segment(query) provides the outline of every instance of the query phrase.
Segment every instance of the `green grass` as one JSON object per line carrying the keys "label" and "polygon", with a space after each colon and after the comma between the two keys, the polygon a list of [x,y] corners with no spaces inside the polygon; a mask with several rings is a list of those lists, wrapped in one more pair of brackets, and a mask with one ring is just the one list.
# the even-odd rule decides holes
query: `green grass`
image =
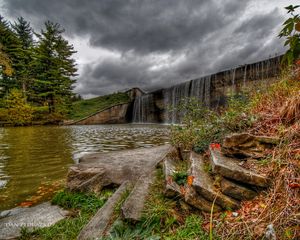
{"label": "green grass", "polygon": [[169,199],[164,196],[164,178],[162,170],[158,168],[157,172],[157,176],[156,180],[152,186],[150,191],[150,195],[146,201],[143,215],[141,221],[135,225],[121,220],[117,220],[112,227],[110,234],[105,240],[121,240],[130,239],[137,240],[141,239],[146,240],[157,240],[162,239],[175,240],[196,239],[203,240],[209,239],[209,235],[202,230],[202,218],[200,215],[192,214],[186,210],[182,210],[179,206],[180,204],[174,199]]}
{"label": "green grass", "polygon": [[30,239],[43,239],[47,240],[54,239],[76,239],[79,233],[83,226],[87,224],[89,220],[97,211],[100,208],[104,205],[107,199],[114,193],[110,190],[105,191],[101,192],[100,196],[83,194],[84,193],[74,193],[66,191],[62,191],[56,194],[53,199],[52,203],[60,206],[71,211],[73,214],[67,218],[60,221],[54,225],[50,227],[42,228],[34,230],[30,230],[26,228],[22,229],[22,234],[19,239],[25,240]]}
{"label": "green grass", "polygon": [[114,93],[112,94],[98,97],[85,100],[83,100],[77,101],[72,104],[72,108],[71,112],[68,117],[72,120],[79,120],[92,114],[111,106],[122,103],[126,103],[130,100],[128,95],[125,93]]}

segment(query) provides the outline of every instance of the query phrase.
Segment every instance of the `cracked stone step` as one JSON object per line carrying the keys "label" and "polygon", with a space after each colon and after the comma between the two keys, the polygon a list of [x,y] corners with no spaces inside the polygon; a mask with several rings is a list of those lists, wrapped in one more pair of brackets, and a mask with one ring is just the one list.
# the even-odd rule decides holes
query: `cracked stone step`
{"label": "cracked stone step", "polygon": [[[196,192],[193,187],[188,187],[184,190],[186,190],[185,195],[185,202],[194,207],[202,211],[209,212],[211,212],[211,210],[213,202],[211,202],[207,200],[197,193]],[[213,212],[219,212],[223,209],[215,203],[214,205]]]}
{"label": "cracked stone step", "polygon": [[224,194],[236,199],[241,200],[249,200],[254,198],[257,194],[257,192],[247,187],[242,185],[239,183],[231,181],[225,178],[224,177],[221,181],[221,190]]}
{"label": "cracked stone step", "polygon": [[132,191],[124,203],[121,209],[123,218],[130,221],[135,222],[139,221],[141,219],[144,206],[147,196],[148,196],[151,184],[154,182],[155,178],[155,170],[153,170],[148,173],[143,174],[138,180],[135,185]]}
{"label": "cracked stone step", "polygon": [[87,225],[83,227],[77,238],[79,240],[98,239],[104,235],[111,222],[114,212],[115,207],[127,190],[131,187],[131,183],[128,181],[126,181],[122,183],[122,184],[117,190],[107,201],[102,208],[97,211],[97,212],[92,218]]}
{"label": "cracked stone step", "polygon": [[269,179],[265,176],[239,166],[239,161],[235,159],[227,157],[222,154],[219,149],[212,149],[210,146],[210,151],[212,167],[214,173],[217,173],[227,178],[238,181],[244,183],[261,187],[267,187],[269,184]]}
{"label": "cracked stone step", "polygon": [[193,152],[192,153],[190,158],[191,166],[188,174],[194,177],[192,184],[191,183],[192,188],[194,188],[197,193],[206,199],[211,202],[213,202],[216,197],[216,204],[220,205],[222,208],[229,209],[236,209],[240,206],[239,202],[221,193],[214,185],[213,180],[209,173],[204,170],[205,164],[202,156]]}
{"label": "cracked stone step", "polygon": [[163,163],[163,168],[165,179],[165,189],[164,193],[166,197],[171,197],[169,198],[177,197],[181,195],[180,186],[173,180],[173,176],[176,171],[175,162],[176,161],[167,156],[164,160]]}

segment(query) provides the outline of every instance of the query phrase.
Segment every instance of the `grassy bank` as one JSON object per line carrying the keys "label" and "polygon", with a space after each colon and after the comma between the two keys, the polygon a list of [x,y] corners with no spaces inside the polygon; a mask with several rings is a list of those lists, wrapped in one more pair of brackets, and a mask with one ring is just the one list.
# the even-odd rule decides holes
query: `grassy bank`
{"label": "grassy bank", "polygon": [[270,152],[260,159],[259,163],[265,174],[269,176],[272,181],[270,188],[264,191],[257,197],[250,201],[243,201],[238,211],[238,217],[233,217],[231,212],[218,213],[213,215],[214,229],[221,239],[263,239],[267,228],[273,228],[278,239],[297,239],[300,235],[299,225],[300,171],[300,73],[300,64],[281,76],[277,82],[264,89],[250,89],[230,97],[226,108],[213,111],[206,109],[198,103],[184,101],[184,109],[188,109],[185,115],[184,126],[175,126],[172,130],[172,142],[176,146],[206,154],[209,143],[213,142],[222,144],[223,137],[228,134],[238,132],[247,132],[254,135],[275,137],[280,139],[280,143]]}
{"label": "grassy bank", "polygon": [[112,94],[98,97],[85,100],[83,100],[77,101],[72,104],[72,109],[68,117],[71,120],[78,120],[109,107],[122,103],[126,103],[129,102],[129,98],[127,94],[125,93],[114,93]]}

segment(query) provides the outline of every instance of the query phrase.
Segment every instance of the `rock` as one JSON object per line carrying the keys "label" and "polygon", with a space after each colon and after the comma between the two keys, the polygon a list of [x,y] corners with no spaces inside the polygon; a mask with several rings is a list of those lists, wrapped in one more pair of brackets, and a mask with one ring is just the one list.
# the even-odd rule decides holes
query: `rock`
{"label": "rock", "polygon": [[130,221],[135,222],[140,220],[142,215],[142,210],[143,212],[145,202],[148,195],[151,184],[154,182],[155,178],[155,170],[152,170],[152,171],[141,176],[140,177],[138,181],[136,183],[132,191],[124,203],[121,209],[123,218]]}
{"label": "rock", "polygon": [[[209,201],[204,198],[198,194],[196,192],[192,187],[187,187],[185,193],[185,202],[186,202],[190,205],[202,211],[207,212],[211,212],[212,204],[213,203]],[[215,203],[213,210],[213,212],[218,212],[222,210],[221,207],[216,204]]]}
{"label": "rock", "polygon": [[30,229],[48,227],[63,219],[68,215],[68,211],[64,210],[57,206],[52,205],[48,202],[46,202],[36,206],[28,208],[17,208],[10,210],[5,211],[6,213],[0,215],[3,216],[7,216],[0,219],[0,239],[14,239],[20,236],[21,228],[26,227]]}
{"label": "rock", "polygon": [[165,179],[165,193],[164,191],[165,196],[170,198],[177,197],[181,195],[180,186],[174,181],[172,176],[173,176],[176,171],[175,162],[176,161],[170,158],[171,157],[166,157],[163,162],[163,168]]}
{"label": "rock", "polygon": [[256,136],[246,133],[236,133],[226,137],[223,142],[222,148],[222,152],[227,156],[232,157],[245,158],[249,157],[256,158],[261,158],[265,156],[265,150],[267,149],[271,149],[275,145],[279,143],[279,139],[265,136]]}
{"label": "rock", "polygon": [[105,186],[113,184],[119,185],[126,181],[136,181],[143,174],[150,171],[164,158],[171,148],[169,145],[160,146],[151,148],[143,148],[132,150],[127,150],[115,152],[90,154],[81,158],[79,164],[70,167],[67,179],[67,188],[74,191],[91,192],[98,192]]}
{"label": "rock", "polygon": [[266,239],[269,240],[276,240],[276,232],[275,232],[273,224],[269,224],[267,227],[267,229],[265,235]]}
{"label": "rock", "polygon": [[107,176],[105,169],[102,167],[93,166],[93,167],[85,165],[76,165],[78,166],[73,166],[69,168],[69,170],[67,178],[67,189],[71,191],[90,192],[99,193],[103,187],[104,187],[113,183],[109,176]]}
{"label": "rock", "polygon": [[205,164],[202,156],[193,152],[192,152],[190,160],[191,162],[191,166],[188,174],[194,177],[194,179],[191,186],[195,189],[197,193],[206,199],[211,202],[213,202],[215,198],[216,198],[215,202],[220,206],[225,209],[237,209],[239,206],[239,202],[223,194],[219,191],[216,188],[213,183],[212,177],[204,169]]}
{"label": "rock", "polygon": [[225,178],[224,177],[221,181],[221,191],[226,195],[239,200],[249,200],[254,198],[257,194],[256,192],[236,182],[231,181]]}
{"label": "rock", "polygon": [[232,212],[232,216],[235,217],[239,216],[238,215],[238,213],[236,212]]}
{"label": "rock", "polygon": [[244,183],[261,187],[267,187],[269,184],[269,180],[266,176],[262,175],[244,168],[238,165],[239,161],[235,159],[227,157],[222,154],[220,150],[210,148],[211,161],[212,165],[213,172],[221,175],[224,177]]}
{"label": "rock", "polygon": [[111,222],[114,212],[115,207],[117,204],[121,199],[123,195],[128,189],[131,185],[129,181],[125,181],[117,190],[107,201],[102,208],[101,207],[85,227],[82,229],[77,238],[79,240],[98,239],[103,236],[108,229],[109,225]]}

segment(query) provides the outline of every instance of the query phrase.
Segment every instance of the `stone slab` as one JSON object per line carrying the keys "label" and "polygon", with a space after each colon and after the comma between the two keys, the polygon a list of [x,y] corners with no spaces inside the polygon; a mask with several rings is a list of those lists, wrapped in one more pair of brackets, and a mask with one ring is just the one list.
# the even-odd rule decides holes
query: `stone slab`
{"label": "stone slab", "polygon": [[270,184],[269,183],[270,180],[265,176],[239,166],[239,161],[235,160],[235,159],[224,156],[219,149],[213,149],[210,147],[211,162],[213,171],[227,178],[238,181],[244,183],[261,187],[266,187]]}
{"label": "stone slab", "polygon": [[48,227],[63,219],[68,215],[68,211],[64,210],[57,206],[49,204],[51,202],[46,202],[36,206],[28,208],[17,208],[10,210],[5,211],[1,213],[2,218],[0,220],[0,239],[14,239],[20,236],[21,228],[26,227],[30,229]]}
{"label": "stone slab", "polygon": [[152,170],[151,172],[143,174],[136,183],[132,191],[128,197],[123,204],[121,209],[123,218],[132,222],[136,222],[140,220],[141,219],[144,206],[147,196],[148,196],[151,184],[154,182],[155,178],[155,170]]}
{"label": "stone slab", "polygon": [[104,235],[111,222],[114,211],[116,204],[120,201],[122,197],[131,185],[129,181],[125,181],[117,190],[107,201],[102,208],[97,211],[97,212],[85,227],[82,229],[77,238],[78,240],[99,239]]}
{"label": "stone slab", "polygon": [[254,158],[261,158],[265,156],[265,151],[266,149],[270,149],[279,143],[280,138],[276,138],[265,136],[255,136],[251,134],[247,133],[235,133],[225,137],[225,138],[222,145],[222,152],[227,156],[232,157],[245,158],[249,157]]}
{"label": "stone slab", "polygon": [[105,186],[112,184],[120,185],[125,181],[130,181],[134,182],[138,180],[141,175],[152,170],[167,154],[171,148],[169,144],[150,148],[144,148],[106,153],[98,153],[86,155],[79,160],[79,163],[70,168],[67,179],[67,188],[71,190],[87,192],[91,191],[94,192],[98,192]]}
{"label": "stone slab", "polygon": [[202,156],[193,152],[191,154],[190,163],[191,161],[191,166],[189,171],[189,175],[194,177],[193,178],[192,187],[194,188],[196,192],[209,201],[212,202],[216,199],[216,203],[220,206],[225,209],[237,209],[239,206],[239,202],[223,194],[219,191],[217,189],[214,185],[213,180],[209,173],[204,170],[205,166],[205,164]]}
{"label": "stone slab", "polygon": [[165,190],[164,192],[165,196],[170,198],[177,197],[181,195],[180,186],[173,180],[173,176],[176,171],[175,162],[176,161],[167,156],[164,160],[163,163],[163,168],[165,179]]}
{"label": "stone slab", "polygon": [[[191,187],[187,187],[185,190],[185,202],[194,207],[202,211],[207,212],[211,212],[212,205],[213,203],[207,200],[200,195],[196,193],[196,191]],[[213,210],[213,212],[218,212],[222,210],[221,207],[216,204],[215,203]]]}
{"label": "stone slab", "polygon": [[224,194],[239,200],[249,200],[254,198],[257,194],[258,193],[253,190],[236,182],[231,181],[225,178],[224,177],[221,181],[221,190]]}

